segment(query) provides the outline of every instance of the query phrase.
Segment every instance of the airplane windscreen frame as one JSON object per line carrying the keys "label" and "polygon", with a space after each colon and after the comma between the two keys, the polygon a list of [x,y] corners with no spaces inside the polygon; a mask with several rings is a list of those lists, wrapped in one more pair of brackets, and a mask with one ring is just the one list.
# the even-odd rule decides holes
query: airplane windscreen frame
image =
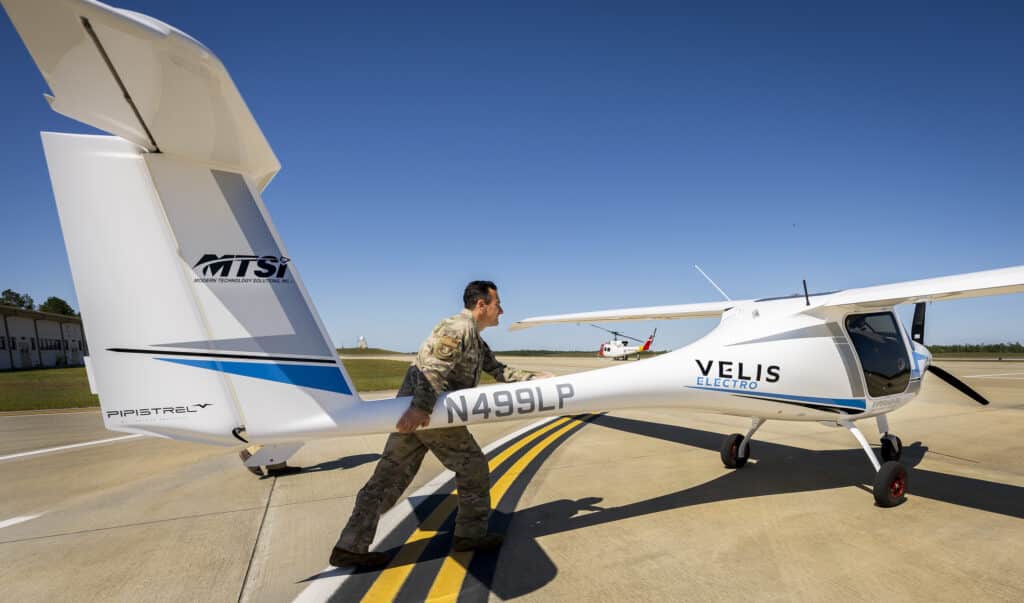
{"label": "airplane windscreen frame", "polygon": [[878,312],[863,314],[851,314],[845,318],[844,325],[860,361],[869,394],[872,398],[876,398],[904,393],[909,386],[911,374],[909,354],[900,329],[893,312]]}

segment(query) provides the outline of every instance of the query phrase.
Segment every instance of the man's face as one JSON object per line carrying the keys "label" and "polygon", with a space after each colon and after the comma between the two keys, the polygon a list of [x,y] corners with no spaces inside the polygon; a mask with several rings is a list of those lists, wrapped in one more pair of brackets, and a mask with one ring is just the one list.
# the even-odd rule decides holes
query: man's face
{"label": "man's face", "polygon": [[478,313],[477,324],[479,328],[482,328],[499,325],[499,317],[503,312],[500,301],[500,298],[496,290],[490,288],[489,293],[490,303],[486,303],[484,300],[478,300],[477,305]]}

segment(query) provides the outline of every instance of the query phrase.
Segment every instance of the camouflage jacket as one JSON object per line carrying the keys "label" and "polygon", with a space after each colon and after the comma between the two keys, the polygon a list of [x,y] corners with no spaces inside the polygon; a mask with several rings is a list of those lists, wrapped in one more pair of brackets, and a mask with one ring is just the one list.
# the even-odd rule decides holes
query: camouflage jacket
{"label": "camouflage jacket", "polygon": [[414,387],[411,405],[431,413],[440,393],[478,386],[481,371],[485,371],[501,382],[524,381],[535,377],[532,372],[511,368],[497,361],[489,347],[481,338],[470,310],[463,310],[458,314],[440,321],[422,345],[413,364],[421,372],[424,378],[419,380],[420,385]]}

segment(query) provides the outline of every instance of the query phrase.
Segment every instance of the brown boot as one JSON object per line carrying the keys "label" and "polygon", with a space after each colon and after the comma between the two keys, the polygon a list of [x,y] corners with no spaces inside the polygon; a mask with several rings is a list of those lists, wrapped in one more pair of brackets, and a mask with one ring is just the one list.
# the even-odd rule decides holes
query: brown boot
{"label": "brown boot", "polygon": [[335,547],[332,551],[329,564],[336,567],[353,567],[369,569],[378,569],[387,565],[391,561],[391,556],[385,553],[375,552],[358,553]]}
{"label": "brown boot", "polygon": [[469,551],[484,552],[494,551],[501,547],[504,538],[502,534],[498,533],[490,533],[478,538],[471,538],[455,537],[452,548],[455,552],[465,552]]}

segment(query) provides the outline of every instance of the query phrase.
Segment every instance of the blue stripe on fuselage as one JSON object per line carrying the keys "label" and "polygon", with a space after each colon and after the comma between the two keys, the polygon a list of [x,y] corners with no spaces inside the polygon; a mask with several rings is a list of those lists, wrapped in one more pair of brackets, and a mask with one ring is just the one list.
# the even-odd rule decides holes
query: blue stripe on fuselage
{"label": "blue stripe on fuselage", "polygon": [[155,358],[161,361],[259,379],[330,391],[351,396],[351,391],[337,366],[268,363],[160,358]]}
{"label": "blue stripe on fuselage", "polygon": [[781,401],[795,401],[802,402],[862,410],[866,410],[866,404],[865,399],[856,398],[850,399],[844,399],[802,396],[781,394],[761,391],[762,390],[738,390],[721,388],[694,386],[686,386],[692,389],[696,389],[746,395],[755,395],[760,398],[775,398]]}

